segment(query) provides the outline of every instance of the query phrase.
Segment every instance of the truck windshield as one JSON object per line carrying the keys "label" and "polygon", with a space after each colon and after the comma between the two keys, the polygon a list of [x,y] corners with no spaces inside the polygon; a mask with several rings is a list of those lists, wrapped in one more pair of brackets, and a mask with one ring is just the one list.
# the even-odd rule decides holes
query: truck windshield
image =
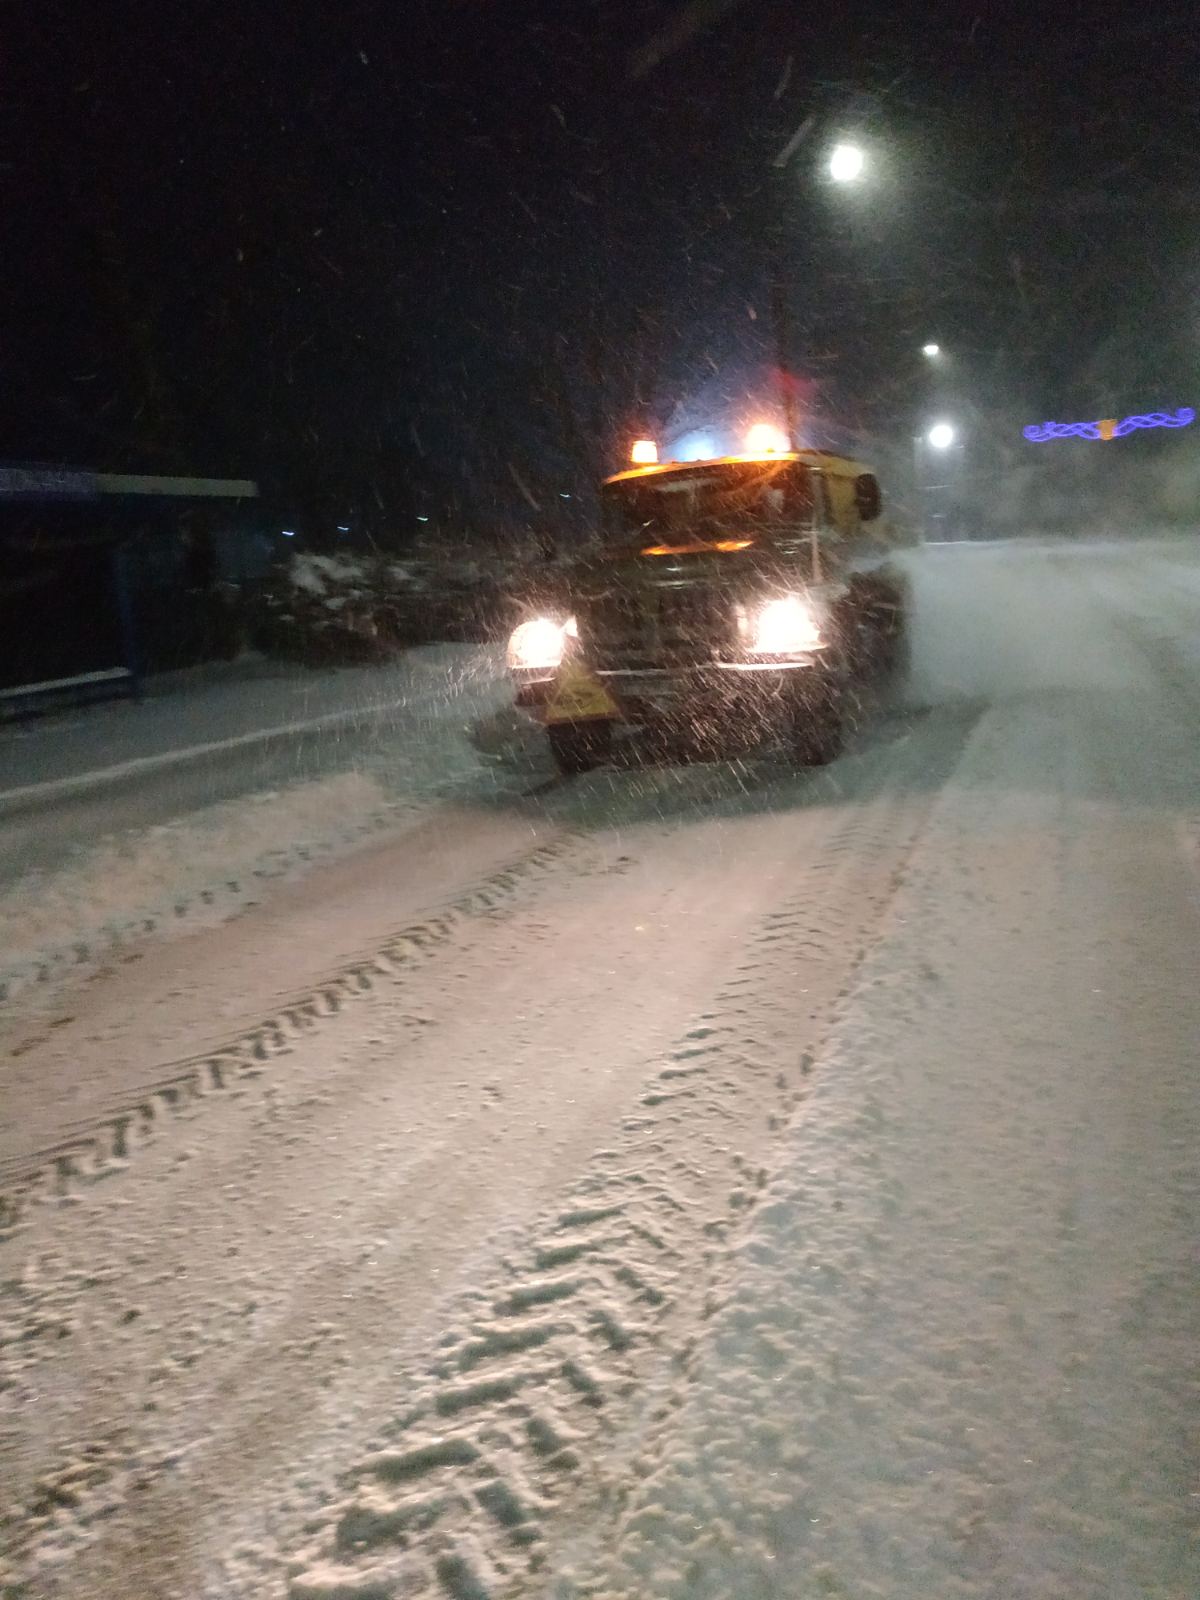
{"label": "truck windshield", "polygon": [[610,540],[701,538],[762,532],[808,524],[812,510],[812,481],[807,468],[799,462],[731,463],[653,473],[608,484],[603,491],[606,534]]}

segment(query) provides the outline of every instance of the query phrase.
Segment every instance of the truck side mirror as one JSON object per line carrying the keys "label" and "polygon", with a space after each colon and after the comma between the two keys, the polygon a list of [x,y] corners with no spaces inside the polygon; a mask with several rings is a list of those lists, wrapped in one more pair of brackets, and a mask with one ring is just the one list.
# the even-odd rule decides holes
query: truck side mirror
{"label": "truck side mirror", "polygon": [[872,521],[880,515],[882,510],[882,501],[878,481],[873,474],[860,474],[855,481],[855,500],[860,518],[864,521]]}

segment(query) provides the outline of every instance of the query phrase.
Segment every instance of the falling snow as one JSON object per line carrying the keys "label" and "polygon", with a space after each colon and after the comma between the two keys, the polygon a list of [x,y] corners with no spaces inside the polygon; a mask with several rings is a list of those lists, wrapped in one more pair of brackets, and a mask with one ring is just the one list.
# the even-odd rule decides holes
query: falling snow
{"label": "falling snow", "polygon": [[47,1595],[127,1595],[132,1548],[143,1593],[311,1600],[350,1596],[598,1597],[834,1594],[1176,1600],[1197,1588],[1186,1390],[1194,1358],[1195,1099],[1190,1092],[1200,855],[1194,740],[1200,571],[1188,546],[1165,544],[930,549],[913,556],[917,654],[905,703],[875,708],[835,766],[805,776],[768,752],[729,763],[631,763],[567,785],[503,787],[462,732],[476,775],[350,851],[266,892],[231,923],[143,941],[140,960],[104,974],[7,1034],[0,1377],[6,1580]]}

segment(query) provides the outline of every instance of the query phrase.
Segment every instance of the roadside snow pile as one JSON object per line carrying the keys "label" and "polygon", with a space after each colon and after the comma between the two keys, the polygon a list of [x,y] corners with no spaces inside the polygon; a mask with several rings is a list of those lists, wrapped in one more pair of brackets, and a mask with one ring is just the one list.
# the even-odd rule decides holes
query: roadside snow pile
{"label": "roadside snow pile", "polygon": [[12,1000],[19,992],[89,965],[137,939],[227,918],[241,906],[261,896],[264,882],[304,869],[316,857],[336,854],[397,817],[378,779],[359,771],[299,784],[289,790],[257,792],[149,829],[108,839],[56,872],[30,872],[0,898],[0,1000]]}
{"label": "roadside snow pile", "polygon": [[415,598],[425,593],[426,587],[411,565],[386,558],[299,553],[282,569],[265,593],[262,632],[266,646],[274,653],[308,662],[337,659],[368,660],[380,658],[421,634],[414,630]]}
{"label": "roadside snow pile", "polygon": [[[345,852],[379,829],[403,826],[443,800],[476,796],[507,780],[494,762],[481,760],[473,729],[497,715],[511,694],[495,654],[448,644],[413,649],[386,667],[200,683],[137,706],[102,708],[11,744],[12,765],[33,783],[79,785],[66,802],[54,794],[41,827],[35,810],[0,823],[13,829],[0,858],[0,1005],[37,983],[45,994],[51,980],[80,978],[98,962],[141,940],[225,919],[262,894],[264,883]],[[104,780],[106,764],[121,781],[90,786],[93,773]]]}
{"label": "roadside snow pile", "polygon": [[341,609],[348,598],[366,596],[370,591],[369,576],[383,576],[396,590],[421,586],[412,568],[400,562],[386,561],[377,564],[374,575],[364,560],[340,556],[324,556],[313,553],[297,555],[290,564],[288,575],[292,586],[309,594],[323,599],[329,610]]}
{"label": "roadside snow pile", "polygon": [[448,640],[479,641],[503,629],[508,616],[506,595],[511,587],[522,588],[513,562],[497,554],[450,548],[421,550],[402,560],[383,555],[297,553],[277,574],[263,596],[263,614],[256,632],[270,653],[307,662],[383,660],[407,645]]}

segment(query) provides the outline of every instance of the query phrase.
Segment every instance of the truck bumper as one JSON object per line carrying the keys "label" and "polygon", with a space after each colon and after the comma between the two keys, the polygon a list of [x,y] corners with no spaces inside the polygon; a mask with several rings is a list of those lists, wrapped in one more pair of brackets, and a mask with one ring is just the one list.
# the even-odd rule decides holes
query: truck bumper
{"label": "truck bumper", "polygon": [[[701,667],[594,670],[594,675],[619,706],[618,723],[636,726],[690,721],[699,716],[714,718],[762,717],[774,706],[795,710],[796,703],[816,694],[828,694],[831,668],[819,653],[778,662],[710,664]],[[531,676],[517,679],[516,705],[537,714],[543,710],[553,691],[553,678]]]}

